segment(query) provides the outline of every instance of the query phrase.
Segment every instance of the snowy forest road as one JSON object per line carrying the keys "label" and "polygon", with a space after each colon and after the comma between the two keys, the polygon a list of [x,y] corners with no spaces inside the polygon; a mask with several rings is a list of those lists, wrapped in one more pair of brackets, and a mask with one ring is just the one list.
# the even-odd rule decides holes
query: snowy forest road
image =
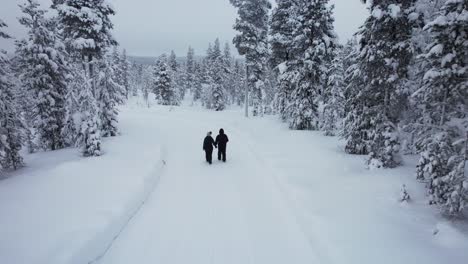
{"label": "snowy forest road", "polygon": [[[133,219],[101,260],[100,264],[137,263],[193,264],[198,263],[270,263],[328,263],[325,259],[317,254],[299,225],[271,171],[250,146],[250,139],[226,121],[226,117],[219,113],[179,109],[171,112],[168,107],[163,115],[160,110],[152,114],[147,113],[141,117],[142,130],[146,122],[158,123],[158,134],[165,134],[166,144],[168,148],[166,169],[156,189],[137,215]],[[204,154],[202,150],[202,140],[208,130],[212,130],[215,136],[222,126],[232,141],[228,144],[227,163],[218,162],[214,151],[215,163],[211,166],[204,162]]]}

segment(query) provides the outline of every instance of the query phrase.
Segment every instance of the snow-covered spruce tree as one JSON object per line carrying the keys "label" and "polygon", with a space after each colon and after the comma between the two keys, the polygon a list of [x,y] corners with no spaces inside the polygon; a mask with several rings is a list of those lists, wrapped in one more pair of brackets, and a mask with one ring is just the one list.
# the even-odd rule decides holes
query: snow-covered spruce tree
{"label": "snow-covered spruce tree", "polygon": [[324,101],[324,111],[321,130],[324,131],[326,136],[334,136],[339,129],[341,129],[341,122],[344,116],[344,88],[345,84],[343,78],[345,74],[343,66],[344,58],[345,54],[343,49],[336,49],[336,55],[331,63],[327,73],[328,81],[326,88],[322,94]]}
{"label": "snow-covered spruce tree", "polygon": [[233,28],[240,33],[235,37],[233,41],[240,55],[245,55],[248,80],[248,88],[251,92],[253,105],[252,115],[257,116],[263,114],[263,105],[262,107],[264,83],[266,70],[266,66],[268,54],[268,42],[267,44],[269,12],[271,8],[271,3],[267,0],[230,0],[231,4],[238,9],[238,18]]}
{"label": "snow-covered spruce tree", "polygon": [[223,66],[225,70],[225,77],[223,82],[224,89],[226,93],[225,99],[226,99],[227,104],[230,104],[234,102],[235,92],[234,86],[235,84],[235,76],[233,70],[234,72],[234,59],[231,54],[231,49],[229,43],[225,43],[225,45],[223,51]]}
{"label": "snow-covered spruce tree", "polygon": [[[5,51],[0,50],[0,175],[4,169],[16,169],[23,164],[23,159],[20,152],[24,138],[23,132],[24,124],[20,118],[18,108],[15,102],[14,91],[13,93],[14,86],[12,82],[13,75],[10,71],[10,63]],[[0,18],[0,38],[9,38],[11,37],[2,30],[6,25]]]}
{"label": "snow-covered spruce tree", "polygon": [[[132,93],[130,85],[130,63],[127,57],[127,52],[125,48],[122,52],[121,57],[121,63],[120,67],[122,74],[122,78],[123,84],[122,84],[125,97],[127,100],[129,97],[130,93]],[[121,103],[125,102],[122,99]]]}
{"label": "snow-covered spruce tree", "polygon": [[92,62],[94,58],[101,58],[105,53],[108,48],[117,44],[111,32],[113,25],[109,17],[115,14],[115,12],[111,5],[105,0],[65,0],[57,2],[52,6],[58,11],[58,18],[63,29],[63,34],[68,45],[71,50],[76,52],[83,62],[89,62],[89,71],[88,75],[93,76]]}
{"label": "snow-covered spruce tree", "polygon": [[99,108],[96,100],[92,92],[91,80],[86,77],[87,76],[82,76],[81,79],[85,80],[79,92],[78,100],[80,104],[79,107],[79,117],[80,119],[79,124],[79,129],[77,141],[77,146],[82,147],[82,152],[85,157],[94,156],[99,156],[102,154],[101,145],[101,121],[99,117]]}
{"label": "snow-covered spruce tree", "polygon": [[202,85],[204,78],[204,68],[202,67],[202,63],[195,63],[194,72],[193,82],[191,90],[192,90],[193,98],[194,101],[200,100],[202,97],[203,89]]}
{"label": "snow-covered spruce tree", "polygon": [[31,112],[32,124],[39,138],[39,147],[46,150],[55,150],[60,149],[66,146],[66,141],[63,134],[63,130],[66,124],[66,101],[68,78],[70,68],[65,58],[68,56],[65,50],[65,47],[58,37],[55,21],[44,18],[47,11],[39,9],[39,3],[34,0],[29,0],[20,6],[24,16],[19,19],[19,22],[28,29],[28,36],[26,40],[17,42],[16,51],[16,55],[20,72],[20,77],[22,84],[27,92],[27,96],[32,99]]}
{"label": "snow-covered spruce tree", "polygon": [[179,101],[179,97],[178,99],[176,89],[172,80],[171,69],[168,63],[168,59],[166,55],[162,55],[158,60],[155,68],[154,68],[153,91],[155,93],[156,97],[160,104],[165,105],[178,105]]}
{"label": "snow-covered spruce tree", "polygon": [[344,82],[347,84],[344,90],[345,104],[345,116],[343,124],[343,128],[341,135],[346,141],[345,151],[350,154],[364,155],[368,155],[370,151],[371,140],[369,135],[370,125],[369,118],[363,114],[369,115],[369,112],[364,111],[366,101],[361,98],[362,94],[361,88],[365,85],[361,70],[360,70],[358,58],[360,54],[360,48],[356,38],[353,38],[348,41],[344,48],[346,54],[344,62],[345,76]]}
{"label": "snow-covered spruce tree", "polygon": [[[85,156],[100,154],[100,131],[96,131],[95,126],[100,123],[96,99],[98,98],[96,86],[96,79],[94,67],[95,60],[102,58],[110,46],[118,45],[111,33],[113,25],[109,17],[115,14],[115,12],[111,5],[105,0],[64,0],[55,2],[53,6],[57,11],[58,17],[62,30],[62,34],[69,50],[70,54],[76,57],[82,63],[85,70],[86,77],[79,95],[81,120],[80,139],[79,143],[83,144]],[[92,98],[87,97],[88,88],[91,92]],[[92,147],[96,151],[90,151]],[[96,112],[92,107],[96,107]],[[99,130],[99,124],[96,129]],[[92,87],[85,87],[88,85]]]}
{"label": "snow-covered spruce tree", "polygon": [[332,13],[333,7],[329,7],[329,0],[321,0],[313,1],[301,0],[298,4],[298,9],[297,13],[298,17],[297,27],[294,32],[292,46],[291,48],[294,54],[294,59],[288,68],[297,73],[294,77],[295,87],[291,94],[290,101],[287,109],[290,128],[301,130],[314,130],[318,129],[318,99],[326,84],[326,67],[330,61],[337,42],[336,35],[333,28],[333,20]]}
{"label": "snow-covered spruce tree", "polygon": [[179,103],[182,102],[185,97],[185,87],[184,82],[185,78],[183,73],[181,70],[181,66],[177,60],[177,56],[175,52],[172,50],[170,55],[168,58],[167,63],[169,67],[172,83],[173,81],[173,86],[175,89],[176,96],[178,101],[177,104],[181,104]]}
{"label": "snow-covered spruce tree", "polygon": [[[114,46],[111,53],[104,59],[110,59],[114,69],[113,76],[114,74],[114,81],[118,83],[119,85],[123,86],[124,84],[123,70],[122,65],[123,65],[122,58],[118,46]],[[98,61],[99,63],[98,68],[98,72],[102,69],[103,65],[102,61]]]}
{"label": "snow-covered spruce tree", "polygon": [[245,102],[245,96],[246,78],[245,65],[241,62],[239,60],[235,60],[233,68],[233,73],[234,85],[233,89],[234,91],[233,98],[233,102],[239,106],[244,102]]}
{"label": "snow-covered spruce tree", "polygon": [[100,60],[97,84],[98,92],[99,96],[98,101],[100,111],[101,129],[102,136],[107,137],[111,136],[112,137],[118,135],[118,130],[117,126],[118,120],[117,118],[118,114],[117,106],[123,103],[126,92],[124,86],[117,83],[115,73],[122,65],[113,64],[113,58],[111,57]]}
{"label": "snow-covered spruce tree", "polygon": [[213,46],[211,53],[207,55],[208,59],[208,76],[209,80],[208,83],[210,87],[210,91],[209,91],[211,98],[211,108],[217,111],[221,111],[225,109],[226,105],[226,92],[224,86],[226,82],[228,70],[224,60],[220,45],[219,39],[216,39]]}
{"label": "snow-covered spruce tree", "polygon": [[68,84],[68,87],[66,97],[66,125],[64,129],[63,135],[67,146],[75,146],[77,145],[81,119],[80,111],[80,107],[79,96],[83,85],[87,80],[84,70],[81,65],[77,64],[71,64],[71,79]]}
{"label": "snow-covered spruce tree", "polygon": [[420,144],[422,151],[421,158],[417,168],[418,179],[427,181],[431,202],[440,206],[447,213],[451,215],[459,215],[468,204],[468,181],[466,173],[466,166],[467,152],[466,148],[468,137],[468,108],[466,100],[468,96],[468,84],[466,80],[468,51],[467,52],[468,34],[468,2],[459,0],[446,1],[439,14],[434,20],[426,25],[425,29],[432,34],[433,42],[428,45],[427,52],[424,57],[428,64],[428,68],[424,75],[424,84],[414,95],[418,109],[422,109],[418,123],[421,127],[423,139]]}
{"label": "snow-covered spruce tree", "polygon": [[194,101],[198,100],[201,96],[200,93],[196,92],[196,70],[195,52],[193,48],[189,47],[187,54],[186,64],[185,65],[185,69],[184,88],[186,91],[189,90],[192,92],[193,98]]}
{"label": "snow-covered spruce tree", "polygon": [[[360,32],[361,53],[358,59],[359,67],[364,84],[357,95],[356,104],[360,105],[362,113],[358,116],[353,128],[358,136],[365,132],[370,142],[370,151],[367,163],[369,167],[381,167],[390,168],[398,166],[401,162],[399,155],[400,144],[397,129],[401,108],[401,103],[405,101],[405,88],[408,72],[408,66],[413,55],[413,49],[411,39],[413,24],[409,17],[414,10],[414,0],[382,0],[369,2],[371,14],[367,19]],[[362,132],[362,127],[369,127]]]}
{"label": "snow-covered spruce tree", "polygon": [[289,103],[289,99],[293,87],[291,77],[293,77],[292,71],[288,71],[288,63],[293,60],[293,55],[291,51],[294,30],[297,28],[297,7],[296,3],[290,0],[276,0],[277,5],[273,11],[270,23],[270,39],[269,43],[271,48],[271,54],[269,58],[270,67],[274,70],[278,77],[275,102],[276,108],[283,121],[287,121],[287,114],[286,110]]}

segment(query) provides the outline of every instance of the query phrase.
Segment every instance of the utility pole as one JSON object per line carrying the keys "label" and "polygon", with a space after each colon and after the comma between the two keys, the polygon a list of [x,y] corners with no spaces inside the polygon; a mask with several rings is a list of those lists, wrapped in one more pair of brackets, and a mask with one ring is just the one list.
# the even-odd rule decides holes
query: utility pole
{"label": "utility pole", "polygon": [[249,116],[249,105],[248,107],[249,99],[249,68],[250,67],[246,66],[246,74],[245,91],[245,117],[248,118]]}

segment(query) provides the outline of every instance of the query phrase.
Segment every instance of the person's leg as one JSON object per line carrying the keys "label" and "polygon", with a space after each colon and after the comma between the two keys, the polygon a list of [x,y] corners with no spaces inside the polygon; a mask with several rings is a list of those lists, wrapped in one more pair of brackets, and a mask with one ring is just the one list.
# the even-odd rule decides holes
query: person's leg
{"label": "person's leg", "polygon": [[223,160],[225,163],[227,158],[226,157],[226,147],[223,151]]}
{"label": "person's leg", "polygon": [[213,151],[209,151],[209,164],[212,164],[212,155]]}
{"label": "person's leg", "polygon": [[206,162],[209,162],[209,152],[207,151],[205,151],[205,154]]}
{"label": "person's leg", "polygon": [[222,154],[222,149],[220,148],[218,148],[218,160],[221,160],[222,156],[221,158]]}

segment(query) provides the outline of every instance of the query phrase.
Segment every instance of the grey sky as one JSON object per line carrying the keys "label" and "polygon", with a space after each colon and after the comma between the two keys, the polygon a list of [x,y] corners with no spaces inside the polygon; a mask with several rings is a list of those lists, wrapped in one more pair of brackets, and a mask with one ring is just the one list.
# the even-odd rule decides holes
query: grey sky
{"label": "grey sky", "polygon": [[[173,49],[180,56],[184,56],[189,45],[195,48],[197,54],[204,54],[208,44],[218,36],[223,43],[227,40],[230,44],[235,32],[232,27],[236,17],[236,11],[230,4],[228,0],[109,0],[115,7],[117,14],[113,19],[115,26],[114,34],[122,47],[127,49],[128,53],[132,55],[149,56],[155,56]],[[367,16],[367,10],[360,0],[331,0],[335,5],[335,28],[342,42],[352,36]],[[2,0],[0,16],[9,26],[7,32],[18,38],[24,36],[24,29],[18,23],[16,18],[21,15],[17,4],[23,0]],[[0,41],[0,47],[9,51],[13,50],[12,41]],[[45,6],[50,5],[50,0],[37,0]]]}

